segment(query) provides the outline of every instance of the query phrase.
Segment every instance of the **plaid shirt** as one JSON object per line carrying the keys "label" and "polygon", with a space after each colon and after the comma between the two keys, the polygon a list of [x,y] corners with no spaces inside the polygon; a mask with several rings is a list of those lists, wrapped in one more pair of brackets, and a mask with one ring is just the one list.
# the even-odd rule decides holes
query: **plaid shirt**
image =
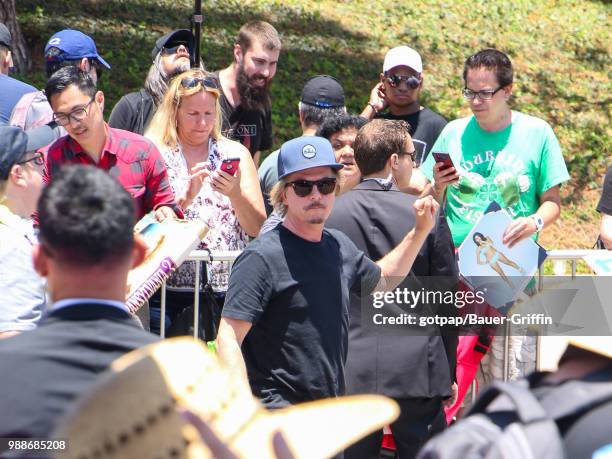
{"label": "plaid shirt", "polygon": [[138,220],[149,212],[163,206],[170,206],[181,219],[184,215],[176,202],[172,189],[169,183],[166,168],[158,150],[149,140],[137,134],[122,130],[112,128],[105,124],[107,135],[106,141],[99,162],[96,164],[77,142],[69,136],[62,137],[52,144],[46,157],[46,163],[43,178],[45,183],[50,183],[62,165],[67,164],[88,164],[106,170],[122,184],[135,200],[137,216]]}

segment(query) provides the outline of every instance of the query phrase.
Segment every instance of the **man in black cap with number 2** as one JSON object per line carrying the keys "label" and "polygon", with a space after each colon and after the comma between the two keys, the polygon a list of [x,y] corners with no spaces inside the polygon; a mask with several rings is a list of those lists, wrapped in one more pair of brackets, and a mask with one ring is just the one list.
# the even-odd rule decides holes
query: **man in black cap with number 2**
{"label": "man in black cap with number 2", "polygon": [[233,266],[218,336],[218,351],[238,377],[248,377],[253,393],[269,408],[278,408],[297,403],[342,395],[345,390],[344,369],[347,347],[349,291],[361,296],[376,291],[390,291],[408,273],[416,256],[435,222],[438,204],[429,196],[415,202],[416,225],[389,254],[377,262],[371,260],[342,232],[323,228],[333,206],[337,184],[337,171],[344,166],[337,163],[330,141],[314,136],[302,136],[282,144],[278,160],[279,183],[272,189],[272,203],[285,217],[282,223],[253,241],[239,256]]}

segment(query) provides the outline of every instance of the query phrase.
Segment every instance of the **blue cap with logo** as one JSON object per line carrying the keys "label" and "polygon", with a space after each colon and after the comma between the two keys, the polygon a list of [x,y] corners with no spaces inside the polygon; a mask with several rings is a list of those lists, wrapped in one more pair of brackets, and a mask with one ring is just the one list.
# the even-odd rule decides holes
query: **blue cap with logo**
{"label": "blue cap with logo", "polygon": [[[76,60],[84,58],[96,59],[99,63],[108,69],[112,68],[98,53],[94,40],[87,35],[79,31],[70,29],[65,29],[55,34],[50,38],[45,47],[45,57],[47,61],[57,61]],[[62,52],[56,54],[48,52],[52,48],[56,48]]]}
{"label": "blue cap with logo", "polygon": [[278,175],[280,180],[290,174],[315,167],[329,167],[338,170],[345,166],[337,162],[334,153],[331,143],[326,139],[322,137],[312,136],[302,136],[285,142],[281,147],[278,157]]}

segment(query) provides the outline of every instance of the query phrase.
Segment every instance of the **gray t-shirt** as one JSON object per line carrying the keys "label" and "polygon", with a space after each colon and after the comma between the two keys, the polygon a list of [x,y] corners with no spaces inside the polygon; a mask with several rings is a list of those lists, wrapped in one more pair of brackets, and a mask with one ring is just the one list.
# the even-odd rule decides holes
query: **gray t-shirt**
{"label": "gray t-shirt", "polygon": [[264,198],[264,202],[266,210],[266,213],[269,217],[273,210],[273,207],[270,201],[270,192],[279,179],[278,176],[278,160],[279,150],[276,150],[266,157],[259,167],[258,172],[261,190]]}

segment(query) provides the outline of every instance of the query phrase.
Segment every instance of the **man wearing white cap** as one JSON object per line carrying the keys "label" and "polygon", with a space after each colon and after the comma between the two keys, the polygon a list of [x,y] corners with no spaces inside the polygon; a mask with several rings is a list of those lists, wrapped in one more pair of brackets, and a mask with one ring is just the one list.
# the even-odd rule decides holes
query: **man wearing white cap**
{"label": "man wearing white cap", "polygon": [[422,163],[431,149],[435,141],[447,122],[443,117],[420,104],[419,95],[423,86],[423,70],[422,59],[418,52],[407,46],[398,46],[388,51],[385,57],[383,65],[383,71],[380,75],[380,82],[372,89],[368,103],[361,115],[367,119],[380,118],[406,121],[410,126],[410,134],[417,152],[416,161],[417,166]]}
{"label": "man wearing white cap", "polygon": [[345,390],[344,366],[348,342],[349,292],[365,298],[374,291],[388,291],[396,287],[409,271],[422,245],[435,223],[438,206],[430,196],[414,202],[416,225],[391,252],[376,262],[369,259],[342,231],[323,229],[333,207],[337,185],[337,172],[344,165],[337,163],[330,141],[314,136],[303,136],[282,144],[278,158],[279,181],[270,194],[272,203],[285,217],[282,223],[253,241],[234,262],[217,340],[219,353],[232,368],[237,378],[248,376],[253,392],[267,408],[279,408],[297,403],[342,395]]}

